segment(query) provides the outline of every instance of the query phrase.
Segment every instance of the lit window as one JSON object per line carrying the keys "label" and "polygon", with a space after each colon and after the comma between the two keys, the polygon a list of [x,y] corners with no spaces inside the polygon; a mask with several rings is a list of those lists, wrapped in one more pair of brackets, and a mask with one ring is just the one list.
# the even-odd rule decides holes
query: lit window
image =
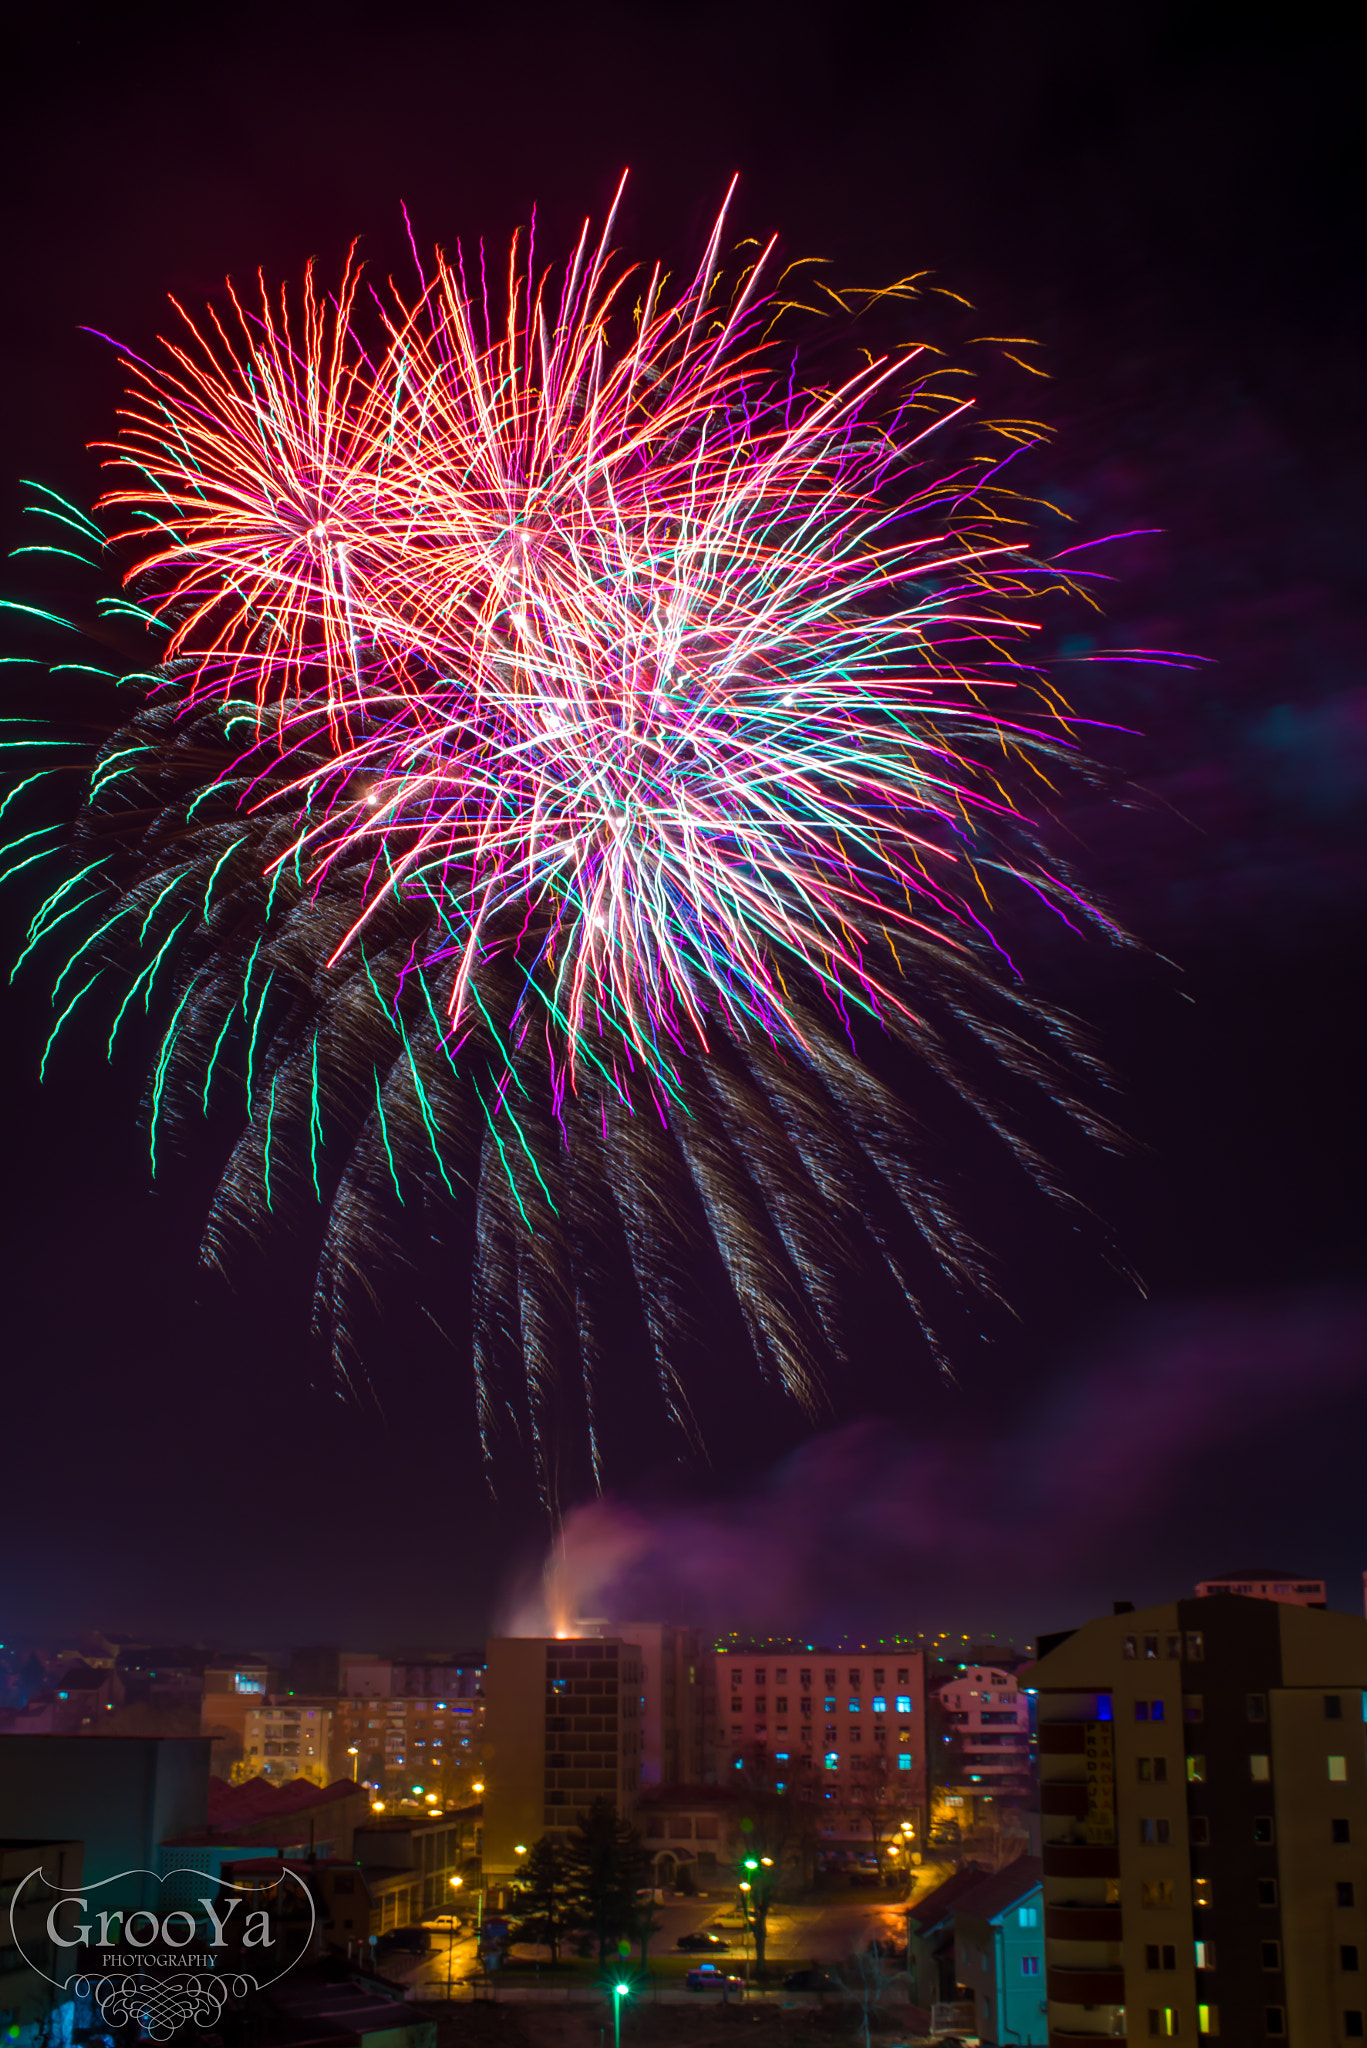
{"label": "lit window", "polygon": [[1198,2032],[1205,2035],[1218,2036],[1219,2032],[1218,2009],[1215,2005],[1200,2002],[1197,2009],[1198,2015]]}
{"label": "lit window", "polygon": [[1251,1778],[1256,1782],[1266,1782],[1270,1780],[1270,1758],[1264,1754],[1251,1754],[1249,1760]]}
{"label": "lit window", "polygon": [[1331,1782],[1346,1782],[1347,1776],[1346,1757],[1339,1755],[1330,1755],[1327,1759],[1328,1777]]}
{"label": "lit window", "polygon": [[1158,1658],[1158,1637],[1154,1635],[1146,1635],[1143,1640],[1143,1655],[1146,1660]]}
{"label": "lit window", "polygon": [[1215,1965],[1214,1960],[1214,1944],[1208,1940],[1198,1939],[1194,1943],[1194,1953],[1195,1968],[1199,1970],[1213,1969]]}
{"label": "lit window", "polygon": [[1171,1880],[1149,1880],[1141,1882],[1141,1903],[1144,1908],[1161,1909],[1170,1909],[1173,1901],[1173,1886]]}
{"label": "lit window", "polygon": [[898,1757],[898,1768],[901,1770],[910,1770],[912,1763],[912,1756],[908,1753],[900,1753]]}
{"label": "lit window", "polygon": [[910,1694],[897,1694],[895,1702],[895,1711],[899,1714],[910,1714],[913,1709]]}
{"label": "lit window", "polygon": [[1033,1928],[1039,1925],[1039,1908],[1034,1906],[1022,1906],[1018,1912],[1018,1924],[1023,1928]]}
{"label": "lit window", "polygon": [[1148,2022],[1149,2035],[1166,2038],[1174,2036],[1177,2032],[1176,2015],[1173,2008],[1149,2009]]}
{"label": "lit window", "polygon": [[838,1769],[839,1759],[838,1751],[830,1751],[825,1754],[825,1767],[829,1770],[834,1770]]}
{"label": "lit window", "polygon": [[882,1714],[886,1712],[886,1698],[881,1695],[874,1695],[871,1700],[871,1711],[875,1714]]}
{"label": "lit window", "polygon": [[1186,1773],[1188,1782],[1197,1783],[1204,1782],[1206,1777],[1206,1761],[1204,1755],[1189,1754],[1186,1759]]}

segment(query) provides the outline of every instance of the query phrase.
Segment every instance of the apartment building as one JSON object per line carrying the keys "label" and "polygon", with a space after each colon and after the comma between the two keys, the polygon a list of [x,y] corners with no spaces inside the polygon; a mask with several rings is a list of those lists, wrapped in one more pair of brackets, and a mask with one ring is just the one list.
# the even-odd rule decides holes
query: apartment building
{"label": "apartment building", "polygon": [[385,1802],[434,1794],[438,1804],[460,1803],[470,1795],[482,1753],[484,1697],[432,1697],[420,1694],[347,1698],[337,1701],[333,1717],[332,1769],[335,1776],[354,1777]]}
{"label": "apartment building", "polygon": [[966,1664],[936,1690],[948,1724],[958,1736],[963,1778],[974,1792],[1025,1797],[1031,1788],[1030,1696],[1019,1689],[1015,1673],[994,1665]]}
{"label": "apartment building", "polygon": [[879,1786],[913,1819],[923,1839],[927,1775],[924,1652],[896,1648],[869,1653],[834,1652],[819,1648],[801,1651],[718,1650],[715,1758],[720,1782],[754,1748],[763,1747],[776,1763],[810,1768],[833,1811],[850,1817],[856,1835],[859,1804],[877,1796]]}
{"label": "apartment building", "polygon": [[618,1638],[528,1638],[492,1638],[487,1645],[487,1729],[485,1743],[483,1865],[486,1882],[507,1877],[541,1834],[572,1829],[596,1796],[610,1797],[623,1817],[633,1816],[640,1781],[642,1661],[638,1644]]}
{"label": "apartment building", "polygon": [[248,1707],[244,1715],[242,1777],[260,1776],[279,1784],[298,1778],[320,1787],[326,1787],[337,1777],[354,1774],[332,1769],[333,1730],[336,1702],[290,1697],[269,1699]]}
{"label": "apartment building", "polygon": [[641,1667],[640,1782],[643,1786],[703,1783],[712,1759],[708,1736],[704,1672],[712,1657],[698,1630],[657,1622],[628,1622],[620,1625],[620,1635],[638,1646]]}
{"label": "apartment building", "polygon": [[1367,1744],[1364,1740],[1367,1621],[1286,1601],[1217,1594],[1094,1620],[1068,1636],[1041,1638],[1039,1661],[1021,1679],[1037,1689],[1049,2043],[1116,2037],[1193,2038],[1325,2048],[1363,2039],[1367,2006]]}

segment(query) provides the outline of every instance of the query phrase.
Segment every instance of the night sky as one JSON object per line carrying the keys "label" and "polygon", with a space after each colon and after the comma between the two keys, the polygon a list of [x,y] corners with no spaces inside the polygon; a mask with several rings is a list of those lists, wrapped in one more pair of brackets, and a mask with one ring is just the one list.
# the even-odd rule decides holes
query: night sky
{"label": "night sky", "polygon": [[[984,333],[1034,335],[1053,381],[1030,394],[1056,431],[1030,476],[1087,538],[1140,527],[1159,531],[1105,550],[1105,619],[1073,622],[1099,646],[1182,649],[1196,666],[1076,668],[1065,685],[1100,733],[1111,789],[1062,818],[1075,860],[1142,944],[1031,943],[1035,986],[1088,1022],[1118,1077],[1128,1155],[1068,1162],[1074,1185],[1111,1234],[1041,1220],[983,1184],[976,1214],[1020,1321],[997,1320],[946,1387],[874,1327],[817,1436],[719,1386],[711,1470],[680,1466],[660,1441],[619,1430],[613,1503],[571,1521],[595,1608],[793,1630],[1066,1627],[1114,1596],[1158,1600],[1245,1562],[1330,1573],[1334,1603],[1356,1608],[1367,1550],[1360,1514],[1367,1322],[1361,1267],[1360,1001],[1367,745],[1363,563],[1361,61],[1320,10],[999,5],[363,7],[286,5],[222,10],[24,8],[4,109],[4,514],[15,546],[23,475],[92,503],[120,386],[113,352],[84,326],[148,347],[170,292],[201,303],[223,280],[338,266],[353,235],[380,271],[407,266],[401,200],[422,242],[505,238],[537,204],[540,247],[563,246],[631,167],[621,240],[636,255],[691,255],[737,170],[736,225],[870,284],[923,269],[976,305]],[[339,1403],[304,1341],[299,1277],[269,1260],[230,1291],[199,1274],[194,1257],[214,1160],[189,1158],[153,1190],[137,1114],[145,1045],[106,1068],[95,1036],[37,1087],[50,1013],[40,974],[7,995],[3,1477],[7,1547],[0,1636],[93,1624],[241,1642],[453,1643],[501,1619],[546,1533],[518,1488],[491,1504],[477,1474],[466,1363],[386,1328],[373,1364],[384,1415]],[[15,887],[0,900],[6,959],[34,904]],[[46,588],[22,560],[6,565],[2,594],[24,600]]]}

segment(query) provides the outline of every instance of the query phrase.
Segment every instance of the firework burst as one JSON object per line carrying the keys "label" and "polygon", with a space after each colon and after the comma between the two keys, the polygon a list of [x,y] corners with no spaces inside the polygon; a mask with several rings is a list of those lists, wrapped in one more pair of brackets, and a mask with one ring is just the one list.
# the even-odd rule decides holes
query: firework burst
{"label": "firework burst", "polygon": [[666,1411],[696,1437],[681,1353],[690,1227],[716,1244],[763,1370],[808,1409],[842,1346],[838,1275],[870,1235],[924,1327],[919,1283],[886,1195],[937,1274],[984,1285],[980,1256],[909,1145],[904,1105],[859,1056],[860,1030],[891,1033],[983,1115],[1029,1173],[1055,1193],[1045,1165],[966,1077],[955,1039],[1072,1101],[1021,1025],[1042,1021],[1061,1062],[1082,1056],[1062,1021],[1025,999],[990,929],[1002,893],[1024,887],[1072,922],[1098,916],[1039,842],[1021,793],[1078,763],[1071,717],[1031,657],[1033,599],[1058,580],[993,498],[1002,467],[1034,430],[1006,426],[995,451],[942,474],[933,438],[966,410],[934,358],[908,345],[817,383],[782,338],[786,287],[769,245],[726,279],[723,208],[697,273],[680,291],[613,258],[612,223],[553,272],[515,238],[499,303],[440,254],[415,296],[365,294],[353,261],[336,292],[231,299],[231,317],[185,321],[160,362],[136,363],[109,498],[140,619],[162,645],[139,712],[99,750],[77,831],[88,889],[51,896],[34,919],[34,945],[83,905],[91,925],[57,977],[58,1024],[108,969],[127,978],[117,1021],[157,986],[169,1017],[148,1088],[152,1150],[235,1075],[247,1110],[210,1214],[205,1251],[216,1261],[283,1207],[320,1206],[317,1313],[344,1376],[358,1374],[357,1310],[403,1242],[403,1207],[436,1192],[473,1220],[475,1403],[488,1456],[509,1430],[529,1447],[547,1493],[566,1432],[582,1432],[597,1475],[603,1295],[613,1242],[626,1246]]}

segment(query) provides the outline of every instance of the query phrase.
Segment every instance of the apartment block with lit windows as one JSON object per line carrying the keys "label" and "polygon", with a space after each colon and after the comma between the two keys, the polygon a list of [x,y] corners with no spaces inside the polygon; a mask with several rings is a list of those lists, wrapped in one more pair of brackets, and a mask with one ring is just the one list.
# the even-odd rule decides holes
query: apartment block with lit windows
{"label": "apartment block with lit windows", "polygon": [[1367,2018],[1367,1621],[1286,1602],[1217,1594],[1095,1620],[1067,1636],[1041,1638],[1039,1659],[1021,1680],[1037,1690],[1049,2042],[1176,2037],[1328,2048],[1363,2039]]}
{"label": "apartment block with lit windows", "polygon": [[752,1749],[762,1745],[777,1763],[793,1760],[813,1770],[834,1807],[857,1808],[861,1796],[881,1781],[911,1815],[924,1813],[926,1779],[925,1653],[895,1646],[872,1654],[823,1650],[718,1651],[716,1662],[716,1750],[719,1781]]}
{"label": "apartment block with lit windows", "polygon": [[965,1780],[972,1789],[1014,1795],[1027,1795],[1031,1787],[1030,1697],[1019,1689],[1015,1673],[989,1664],[961,1664],[953,1677],[937,1689],[947,1720],[958,1733]]}
{"label": "apartment block with lit windows", "polygon": [[424,1694],[349,1698],[337,1701],[333,1722],[332,1764],[334,1775],[354,1778],[388,1801],[433,1795],[442,1806],[462,1803],[470,1797],[482,1756],[484,1704],[483,1693],[462,1698],[453,1693],[438,1699]]}

